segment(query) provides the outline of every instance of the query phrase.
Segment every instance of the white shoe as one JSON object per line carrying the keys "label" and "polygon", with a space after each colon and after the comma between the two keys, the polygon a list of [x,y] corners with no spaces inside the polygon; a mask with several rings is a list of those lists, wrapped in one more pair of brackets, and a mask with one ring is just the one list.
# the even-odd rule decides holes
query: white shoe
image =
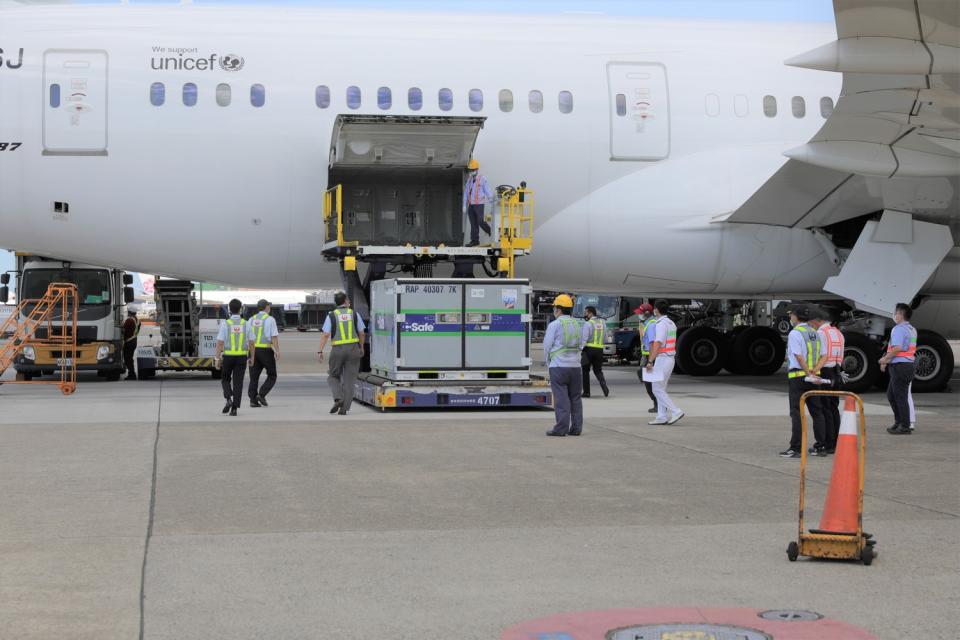
{"label": "white shoe", "polygon": [[677,422],[682,419],[685,415],[686,414],[682,411],[677,414],[673,416],[668,420],[666,424],[671,425],[675,424]]}
{"label": "white shoe", "polygon": [[915,423],[910,423],[909,428],[912,432],[915,428]]}
{"label": "white shoe", "polygon": [[653,420],[648,422],[649,425],[665,425],[669,423],[665,420],[662,420],[658,418],[658,419]]}

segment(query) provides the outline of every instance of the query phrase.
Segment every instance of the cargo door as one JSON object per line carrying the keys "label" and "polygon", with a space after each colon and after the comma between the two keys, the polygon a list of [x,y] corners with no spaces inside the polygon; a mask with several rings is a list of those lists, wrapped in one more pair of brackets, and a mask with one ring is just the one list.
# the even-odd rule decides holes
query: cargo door
{"label": "cargo door", "polygon": [[607,67],[609,94],[610,130],[610,152],[612,160],[656,160],[665,158],[669,155],[670,139],[670,118],[666,72],[665,67],[657,63],[610,62]]}
{"label": "cargo door", "polygon": [[400,281],[397,285],[397,323],[399,371],[418,372],[428,372],[452,369],[461,369],[463,365],[463,351],[462,347],[463,329],[462,314],[463,284],[449,282],[424,280],[417,283]]}
{"label": "cargo door", "polygon": [[526,369],[529,363],[530,289],[525,281],[507,281],[493,283],[487,282],[465,284],[465,363],[467,369],[502,370]]}
{"label": "cargo door", "polygon": [[100,50],[49,50],[44,53],[43,79],[44,91],[43,116],[43,155],[107,155],[107,87],[108,61],[107,52]]}

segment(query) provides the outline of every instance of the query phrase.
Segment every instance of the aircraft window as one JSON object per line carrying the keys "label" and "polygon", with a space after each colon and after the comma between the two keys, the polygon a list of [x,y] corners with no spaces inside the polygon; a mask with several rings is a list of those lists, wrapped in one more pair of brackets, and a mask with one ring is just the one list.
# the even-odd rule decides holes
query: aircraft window
{"label": "aircraft window", "polygon": [[182,97],[184,105],[191,107],[196,105],[198,96],[197,91],[197,85],[194,83],[185,83],[183,86]]}
{"label": "aircraft window", "polygon": [[59,84],[53,83],[50,87],[50,106],[53,108],[59,108],[61,101],[61,88]]}
{"label": "aircraft window", "polygon": [[539,113],[543,111],[543,95],[541,91],[537,90],[530,90],[528,99],[530,112]]}
{"label": "aircraft window", "polygon": [[828,97],[822,97],[820,100],[820,113],[823,118],[829,118],[832,113],[834,109],[834,103],[832,98]]}
{"label": "aircraft window", "polygon": [[158,82],[151,83],[150,92],[150,101],[152,105],[158,107],[163,105],[165,101],[165,87],[164,83]]}
{"label": "aircraft window", "polygon": [[392,103],[392,93],[389,87],[379,87],[377,94],[377,99],[378,107],[383,110],[391,109]]}
{"label": "aircraft window", "polygon": [[705,98],[705,106],[706,114],[711,117],[715,117],[719,115],[720,111],[720,100],[718,94],[707,94]]}
{"label": "aircraft window", "polygon": [[439,107],[442,111],[448,111],[452,109],[453,105],[453,92],[448,88],[441,88],[438,93]]}
{"label": "aircraft window", "polygon": [[483,94],[482,90],[474,88],[469,91],[468,100],[469,107],[471,111],[478,112],[482,110],[483,106]]}
{"label": "aircraft window", "polygon": [[262,107],[265,103],[265,87],[261,84],[255,84],[251,86],[250,94],[251,104],[255,107]]}
{"label": "aircraft window", "polygon": [[558,96],[559,109],[561,113],[568,114],[572,112],[573,108],[573,97],[571,91],[561,91]]}
{"label": "aircraft window", "polygon": [[219,83],[216,88],[215,98],[218,106],[225,107],[230,105],[232,97],[231,85],[224,83]]}
{"label": "aircraft window", "polygon": [[797,118],[801,118],[805,117],[806,110],[805,105],[805,99],[801,96],[794,96],[791,100],[791,104],[793,116]]}
{"label": "aircraft window", "polygon": [[618,116],[626,116],[626,98],[625,94],[616,94],[616,112]]}
{"label": "aircraft window", "polygon": [[348,86],[346,94],[347,106],[351,109],[358,109],[361,105],[361,91],[359,87],[355,86]]}
{"label": "aircraft window", "polygon": [[315,90],[315,103],[318,108],[325,109],[329,107],[331,103],[331,95],[330,88],[325,85],[318,85]]}
{"label": "aircraft window", "polygon": [[734,111],[737,117],[746,117],[749,113],[749,105],[747,96],[742,94],[737,94],[734,98]]}
{"label": "aircraft window", "polygon": [[421,88],[413,87],[408,90],[408,106],[411,110],[418,111],[423,107],[423,94]]}
{"label": "aircraft window", "polygon": [[777,116],[777,100],[775,96],[771,95],[766,95],[763,99],[763,111],[765,116],[771,118]]}
{"label": "aircraft window", "polygon": [[499,107],[502,112],[512,112],[514,105],[514,100],[512,91],[507,89],[501,89],[498,97],[499,101]]}

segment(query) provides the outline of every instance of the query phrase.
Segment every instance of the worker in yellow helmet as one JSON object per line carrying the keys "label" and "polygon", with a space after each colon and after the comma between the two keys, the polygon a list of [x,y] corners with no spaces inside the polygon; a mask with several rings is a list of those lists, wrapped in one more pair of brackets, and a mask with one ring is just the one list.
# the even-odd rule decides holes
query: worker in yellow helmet
{"label": "worker in yellow helmet", "polygon": [[572,317],[573,299],[570,295],[560,294],[553,302],[555,319],[548,325],[544,338],[543,346],[551,384],[556,420],[554,427],[545,434],[549,436],[578,436],[582,433],[583,418],[581,394],[582,390],[581,352],[588,338],[583,327]]}
{"label": "worker in yellow helmet", "polygon": [[484,219],[484,207],[487,202],[493,203],[494,198],[488,182],[485,176],[479,174],[479,162],[472,158],[467,165],[467,178],[463,193],[463,212],[467,214],[470,225],[470,241],[466,246],[470,247],[479,246],[479,231],[481,227],[486,234],[491,235],[491,229]]}

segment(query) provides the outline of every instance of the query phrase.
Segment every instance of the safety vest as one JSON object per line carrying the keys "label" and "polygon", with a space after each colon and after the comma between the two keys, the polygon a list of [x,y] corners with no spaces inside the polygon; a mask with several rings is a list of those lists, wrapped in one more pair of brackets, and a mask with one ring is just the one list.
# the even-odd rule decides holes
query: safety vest
{"label": "safety vest", "polygon": [[359,338],[355,332],[354,313],[350,308],[337,308],[332,312],[333,316],[332,320],[334,324],[332,334],[332,340],[331,344],[335,346],[339,345],[359,343]]}
{"label": "safety vest", "polygon": [[[910,347],[905,351],[901,351],[894,355],[897,357],[901,357],[906,359],[909,361],[915,361],[915,355],[917,347],[917,331],[913,326],[908,323],[905,323],[910,333]],[[900,345],[888,345],[887,349],[888,353],[892,348]]]}
{"label": "safety vest", "polygon": [[837,328],[833,326],[823,326],[820,330],[825,338],[825,342],[823,351],[826,355],[824,366],[836,365],[841,365],[844,357],[844,349],[845,341],[842,332]]}
{"label": "safety vest", "polygon": [[244,356],[248,354],[247,338],[246,333],[246,321],[242,319],[238,322],[229,319],[226,320],[227,328],[227,333],[229,344],[229,348],[225,348],[224,355],[237,356]]}
{"label": "safety vest", "polygon": [[480,183],[481,177],[479,174],[475,174],[471,182],[470,189],[470,204],[481,204],[482,200],[481,199],[483,194],[479,190]]}
{"label": "safety vest", "polygon": [[[802,337],[805,351],[805,358],[808,370],[812,371],[815,366],[815,350],[818,354],[819,350],[812,348],[814,342],[818,340],[816,331],[804,323],[802,323],[793,328],[800,332]],[[793,371],[788,371],[788,378],[792,378],[803,377],[807,375],[804,370],[795,370]],[[788,365],[788,369],[795,368],[796,364],[792,358]]]}
{"label": "safety vest", "polygon": [[141,323],[139,319],[134,316],[133,318],[135,325],[132,335],[124,340],[124,343],[134,342],[137,340],[139,332],[141,327]]}
{"label": "safety vest", "polygon": [[551,359],[557,354],[573,352],[579,352],[580,338],[580,328],[578,322],[569,316],[564,316],[558,319],[562,333],[561,338],[561,346],[555,348],[550,351],[549,355]]}
{"label": "safety vest", "polygon": [[255,341],[255,348],[269,348],[272,346],[270,342],[264,343],[262,338],[263,334],[263,331],[266,320],[270,315],[265,312],[260,312],[254,316],[253,323],[257,330]]}
{"label": "safety vest", "polygon": [[646,321],[642,321],[640,326],[641,354],[648,357],[650,352],[648,346],[649,342],[644,340],[646,333],[657,320],[653,317],[649,317]]}
{"label": "safety vest", "polygon": [[592,326],[592,331],[590,340],[586,345],[587,347],[600,348],[604,348],[605,325],[605,321],[595,317],[588,321]]}
{"label": "safety vest", "polygon": [[667,327],[666,338],[664,343],[660,348],[658,355],[676,355],[676,343],[677,329],[675,324],[666,316],[661,316],[655,320],[655,324],[665,320],[670,323]]}

